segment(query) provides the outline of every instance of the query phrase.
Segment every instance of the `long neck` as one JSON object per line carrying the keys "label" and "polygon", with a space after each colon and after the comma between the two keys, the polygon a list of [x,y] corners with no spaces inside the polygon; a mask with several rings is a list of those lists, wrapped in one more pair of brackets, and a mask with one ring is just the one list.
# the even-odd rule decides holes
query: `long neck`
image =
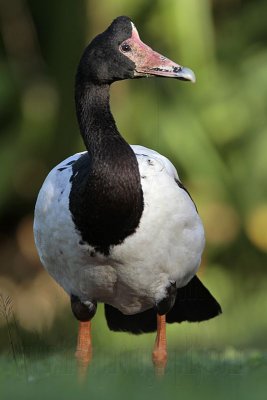
{"label": "long neck", "polygon": [[112,177],[115,186],[117,180],[121,180],[120,173],[123,168],[129,177],[122,183],[127,186],[132,183],[130,177],[135,177],[135,184],[140,185],[140,180],[137,161],[135,156],[130,146],[119,133],[110,109],[109,100],[109,85],[98,85],[91,82],[84,84],[77,79],[75,95],[77,117],[81,134],[90,157],[92,170],[96,176],[101,175],[103,186],[108,178],[109,182]]}
{"label": "long neck", "polygon": [[98,85],[90,82],[85,85],[77,79],[75,96],[77,116],[81,133],[89,156],[85,173],[76,175],[71,197],[71,205],[74,221],[81,233],[84,240],[107,253],[110,246],[120,243],[137,228],[143,211],[143,197],[137,160],[135,155],[131,148],[118,132],[115,122],[110,110],[109,101],[109,85]]}
{"label": "long neck", "polygon": [[90,82],[85,84],[78,79],[77,77],[75,90],[76,112],[81,134],[88,152],[94,156],[98,156],[99,151],[105,142],[111,140],[115,137],[121,137],[118,131],[113,117],[110,110],[109,99],[109,93],[110,85],[97,85]]}

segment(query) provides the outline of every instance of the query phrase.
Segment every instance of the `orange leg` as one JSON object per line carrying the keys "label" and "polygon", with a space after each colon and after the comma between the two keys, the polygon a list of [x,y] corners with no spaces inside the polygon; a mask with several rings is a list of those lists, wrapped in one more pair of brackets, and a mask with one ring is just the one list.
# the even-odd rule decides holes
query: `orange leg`
{"label": "orange leg", "polygon": [[167,353],[166,332],[166,316],[164,315],[157,315],[157,334],[153,352],[152,353],[152,358],[155,369],[155,372],[157,376],[163,376],[164,374],[167,363]]}
{"label": "orange leg", "polygon": [[78,363],[78,372],[80,380],[84,380],[85,376],[86,377],[88,366],[92,358],[92,352],[91,329],[91,321],[87,321],[89,322],[79,322],[79,326],[77,346],[75,355],[77,359]]}

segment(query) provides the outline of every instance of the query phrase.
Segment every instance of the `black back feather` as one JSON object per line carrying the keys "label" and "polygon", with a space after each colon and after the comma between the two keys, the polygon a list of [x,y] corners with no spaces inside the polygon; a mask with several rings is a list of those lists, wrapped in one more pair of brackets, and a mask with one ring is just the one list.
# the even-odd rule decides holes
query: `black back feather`
{"label": "black back feather", "polygon": [[[175,303],[173,307],[166,316],[167,323],[180,323],[184,321],[193,322],[199,322],[210,319],[219,315],[222,311],[219,304],[204,285],[201,282],[197,276],[194,276],[193,278],[185,287],[177,289],[177,294]],[[125,315],[112,306],[105,304],[105,315],[109,329],[113,331],[120,331],[129,332],[135,334],[147,333],[156,331],[157,327],[157,310],[154,308],[150,309],[138,314],[130,315]]]}

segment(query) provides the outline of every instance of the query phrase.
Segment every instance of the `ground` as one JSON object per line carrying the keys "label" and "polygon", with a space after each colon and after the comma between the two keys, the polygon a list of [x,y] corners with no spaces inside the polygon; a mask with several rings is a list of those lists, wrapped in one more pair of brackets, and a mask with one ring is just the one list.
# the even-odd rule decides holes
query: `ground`
{"label": "ground", "polygon": [[262,400],[266,398],[267,382],[267,353],[259,351],[238,351],[232,348],[219,352],[197,352],[190,350],[183,352],[175,351],[171,352],[165,377],[159,380],[155,378],[151,364],[150,355],[142,350],[109,354],[101,353],[101,349],[95,349],[95,357],[90,367],[86,381],[82,385],[77,382],[75,362],[71,348],[55,352],[46,353],[35,349],[31,351],[26,351],[23,356],[16,360],[9,354],[0,356],[0,374],[1,400],[14,399],[26,400],[37,399],[76,399],[125,399],[129,400],[136,399],[140,400],[150,398],[154,400],[161,399],[179,398],[183,400],[190,399],[223,399]]}

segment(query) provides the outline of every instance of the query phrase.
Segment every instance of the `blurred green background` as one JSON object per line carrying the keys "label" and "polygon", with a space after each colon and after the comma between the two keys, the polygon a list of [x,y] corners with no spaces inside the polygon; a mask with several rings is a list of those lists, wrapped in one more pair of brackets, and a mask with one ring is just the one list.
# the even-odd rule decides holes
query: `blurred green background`
{"label": "blurred green background", "polygon": [[[114,84],[111,93],[112,109],[120,131],[129,143],[143,145],[156,150],[170,158],[177,168],[181,179],[190,191],[205,225],[207,244],[199,276],[223,306],[223,315],[211,321],[200,324],[173,325],[168,328],[169,347],[179,351],[204,350],[223,359],[242,359],[243,350],[257,359],[266,349],[267,323],[267,178],[267,27],[266,22],[267,4],[266,0],[118,0],[110,2],[102,0],[62,0],[52,1],[0,0],[0,224],[0,350],[7,354],[37,348],[42,352],[56,352],[64,348],[75,349],[77,322],[72,317],[67,296],[50,278],[41,266],[33,243],[32,226],[34,203],[43,180],[52,167],[68,156],[84,149],[79,133],[74,109],[73,90],[75,70],[84,46],[98,33],[103,31],[117,15],[128,15],[134,20],[143,41],[162,54],[194,70],[197,77],[196,85],[167,79],[125,81]],[[104,320],[101,306],[93,322],[94,347],[109,354],[126,351],[151,351],[154,335],[133,336],[109,332]],[[9,340],[13,334],[13,347]]]}

